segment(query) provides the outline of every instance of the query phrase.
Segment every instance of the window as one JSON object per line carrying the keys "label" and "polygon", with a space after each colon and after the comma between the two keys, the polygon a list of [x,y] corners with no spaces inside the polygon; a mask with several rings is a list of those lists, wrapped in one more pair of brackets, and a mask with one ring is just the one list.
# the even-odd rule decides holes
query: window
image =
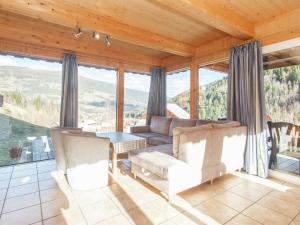
{"label": "window", "polygon": [[0,95],[3,100],[3,104],[0,104],[0,166],[47,159],[53,158],[54,154],[50,134],[49,128],[59,124],[61,91],[61,64],[56,62],[50,62],[27,58],[23,58],[7,55],[0,55]]}
{"label": "window", "polygon": [[216,120],[226,118],[227,114],[227,78],[228,62],[223,62],[225,63],[220,63],[212,65],[199,69],[199,84],[200,88],[199,93],[199,119],[205,119]]}
{"label": "window", "polygon": [[79,127],[82,127],[84,131],[97,132],[111,132],[116,130],[116,71],[83,66],[78,66],[78,72],[79,76],[78,79],[78,98],[79,120]]}
{"label": "window", "polygon": [[169,117],[185,118],[186,119],[190,118],[190,91],[189,93],[190,87],[190,71],[188,70],[189,71],[180,72],[168,75],[167,76],[167,112]]}
{"label": "window", "polygon": [[141,125],[145,125],[146,119],[147,107],[149,95],[150,81],[151,77],[148,75],[137,74],[125,72],[125,76],[124,85],[125,86],[124,95],[124,131],[129,132],[131,126]]}

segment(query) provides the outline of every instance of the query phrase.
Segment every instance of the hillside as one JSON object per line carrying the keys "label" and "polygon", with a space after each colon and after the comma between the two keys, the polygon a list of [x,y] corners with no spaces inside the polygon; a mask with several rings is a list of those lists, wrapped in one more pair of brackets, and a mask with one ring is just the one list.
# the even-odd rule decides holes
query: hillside
{"label": "hillside", "polygon": [[[273,121],[285,121],[300,124],[300,64],[295,66],[285,67],[281,68],[266,70],[264,76],[265,86],[266,113],[271,116]],[[226,117],[227,103],[227,77],[225,78],[208,84],[199,88],[199,117],[205,119],[216,119]],[[169,102],[178,104],[181,107],[188,111],[189,111],[189,91],[186,91],[170,99]]]}

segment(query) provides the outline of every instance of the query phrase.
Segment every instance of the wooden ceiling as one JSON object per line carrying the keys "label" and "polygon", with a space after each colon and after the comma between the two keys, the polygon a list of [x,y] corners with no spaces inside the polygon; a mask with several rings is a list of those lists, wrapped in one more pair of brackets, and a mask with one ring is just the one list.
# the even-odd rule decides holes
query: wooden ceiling
{"label": "wooden ceiling", "polygon": [[[188,62],[195,60],[200,63],[209,59],[212,54],[215,58],[228,53],[228,48],[251,39],[259,39],[265,44],[300,36],[300,0],[181,0],[108,0],[104,1],[86,0],[0,0],[0,51],[21,51],[26,43],[26,52],[30,52],[30,46],[36,54],[48,54],[44,50],[35,50],[39,47],[63,52],[68,51],[89,55],[94,64],[100,61],[97,57],[107,60],[114,60],[113,63],[125,63],[129,62],[151,66],[168,66],[175,63]],[[92,31],[96,31],[102,34],[108,34],[111,38],[111,46],[105,47],[103,39],[96,41],[92,37],[92,32],[86,33],[76,40],[73,35],[77,26]],[[10,42],[21,46],[17,48],[13,46],[8,47]]]}

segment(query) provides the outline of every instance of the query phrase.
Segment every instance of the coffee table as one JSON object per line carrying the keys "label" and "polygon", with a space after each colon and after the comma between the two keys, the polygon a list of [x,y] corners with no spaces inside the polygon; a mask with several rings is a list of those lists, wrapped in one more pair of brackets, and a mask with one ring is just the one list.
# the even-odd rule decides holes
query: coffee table
{"label": "coffee table", "polygon": [[97,131],[96,135],[99,137],[105,137],[110,139],[110,144],[112,152],[112,172],[113,174],[116,170],[117,166],[117,155],[121,153],[125,153],[134,150],[147,147],[146,139],[141,137],[136,136],[128,133],[119,132],[99,133]]}

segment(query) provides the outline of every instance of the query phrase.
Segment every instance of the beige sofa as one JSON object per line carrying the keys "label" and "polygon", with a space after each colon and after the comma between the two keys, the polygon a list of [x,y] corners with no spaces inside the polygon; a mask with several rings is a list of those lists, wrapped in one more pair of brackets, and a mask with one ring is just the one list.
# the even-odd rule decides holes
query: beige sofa
{"label": "beige sofa", "polygon": [[173,144],[168,144],[150,147],[130,152],[129,159],[131,162],[131,169],[132,173],[157,188],[170,199],[174,195],[185,190],[198,185],[207,181],[211,181],[215,178],[243,167],[244,161],[244,151],[246,143],[246,127],[242,126],[237,122],[234,121],[223,124],[211,123],[200,126],[190,127],[178,127],[173,130]]}
{"label": "beige sofa", "polygon": [[193,127],[205,124],[211,122],[207,120],[180,119],[176,118],[169,118],[157,116],[152,116],[150,125],[143,126],[139,126],[131,127],[130,132],[135,135],[138,136],[143,137],[147,139],[147,146],[154,146],[168,144],[172,144],[173,142],[173,130],[177,127]]}

